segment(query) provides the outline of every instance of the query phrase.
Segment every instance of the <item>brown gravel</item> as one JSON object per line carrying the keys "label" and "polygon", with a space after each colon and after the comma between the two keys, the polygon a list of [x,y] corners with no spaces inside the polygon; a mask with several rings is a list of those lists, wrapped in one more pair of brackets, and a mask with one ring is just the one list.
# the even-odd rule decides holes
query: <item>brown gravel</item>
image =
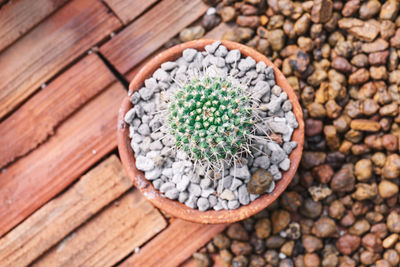
{"label": "brown gravel", "polygon": [[[215,249],[225,266],[297,266],[345,267],[350,266],[400,266],[400,207],[399,203],[400,167],[400,60],[400,2],[396,0],[351,0],[347,1],[329,0],[296,1],[288,0],[223,0],[214,2],[217,13],[201,18],[202,27],[208,31],[221,20],[234,24],[233,28],[222,34],[220,38],[238,41],[253,47],[268,57],[280,68],[295,91],[303,109],[305,124],[305,144],[301,164],[292,182],[283,194],[265,210],[249,219],[230,225],[224,233],[216,236],[205,249],[210,255]],[[188,27],[187,38],[196,38],[203,33],[200,28]],[[197,263],[209,263],[210,256],[196,255]],[[264,184],[256,179],[259,185]]]}

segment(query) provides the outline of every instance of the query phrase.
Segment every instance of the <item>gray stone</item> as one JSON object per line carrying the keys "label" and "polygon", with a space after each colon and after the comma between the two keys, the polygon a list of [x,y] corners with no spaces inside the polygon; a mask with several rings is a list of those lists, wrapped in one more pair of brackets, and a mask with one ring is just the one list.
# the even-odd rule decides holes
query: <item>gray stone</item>
{"label": "gray stone", "polygon": [[214,210],[218,211],[223,209],[222,202],[217,202],[213,207]]}
{"label": "gray stone", "polygon": [[247,59],[242,59],[239,61],[238,68],[240,70],[246,72],[250,69],[254,67],[255,67],[256,63],[255,60],[249,57],[245,58]]}
{"label": "gray stone", "polygon": [[269,103],[267,103],[267,107],[270,112],[275,113],[281,110],[281,105],[284,100],[281,96],[279,97],[272,95],[270,98]]}
{"label": "gray stone", "polygon": [[222,182],[223,186],[225,189],[229,189],[232,183],[233,177],[231,176],[226,176],[222,178]]}
{"label": "gray stone", "polygon": [[147,101],[142,104],[142,107],[145,113],[149,114],[147,115],[152,115],[156,110],[155,103],[152,101]]}
{"label": "gray stone", "polygon": [[245,205],[249,204],[250,200],[250,197],[247,189],[247,185],[243,185],[239,187],[238,192],[238,197],[240,204]]}
{"label": "gray stone", "polygon": [[232,201],[228,201],[228,209],[232,210],[235,209],[239,208],[240,206],[240,204],[238,200],[230,200]]}
{"label": "gray stone", "polygon": [[173,175],[173,169],[171,168],[164,168],[162,172],[162,175],[166,176],[167,178],[172,179]]}
{"label": "gray stone", "polygon": [[222,179],[219,179],[217,185],[217,193],[220,194],[222,193],[225,188],[224,187]]}
{"label": "gray stone", "polygon": [[156,70],[153,74],[153,76],[156,80],[164,82],[170,82],[170,77],[168,73],[164,70],[160,68]]}
{"label": "gray stone", "polygon": [[163,147],[162,143],[159,141],[155,141],[151,143],[150,146],[150,150],[161,150]]}
{"label": "gray stone", "polygon": [[136,165],[137,169],[141,170],[142,171],[149,171],[153,169],[154,168],[154,164],[153,160],[145,157],[141,155],[136,158]]}
{"label": "gray stone", "polygon": [[266,68],[264,72],[266,76],[266,79],[271,80],[275,80],[274,71],[272,66],[270,66]]}
{"label": "gray stone", "polygon": [[190,183],[190,177],[186,176],[188,175],[183,175],[181,180],[177,183],[177,186],[176,186],[179,191],[182,192],[186,190]]}
{"label": "gray stone", "polygon": [[298,124],[295,116],[293,112],[291,111],[289,111],[285,113],[285,118],[289,126],[293,128],[297,128],[298,126]]}
{"label": "gray stone", "polygon": [[133,120],[131,125],[132,125],[135,130],[137,130],[139,127],[141,123],[141,120],[137,118]]}
{"label": "gray stone", "polygon": [[283,173],[280,172],[276,173],[274,176],[273,174],[273,179],[276,180],[280,180],[282,178],[282,174]]}
{"label": "gray stone", "polygon": [[282,91],[282,89],[278,86],[276,85],[272,87],[271,92],[272,94],[278,97],[281,95]]}
{"label": "gray stone", "polygon": [[231,190],[225,189],[222,193],[221,195],[220,193],[220,198],[223,199],[227,200],[231,200],[235,199],[235,195],[234,194]]}
{"label": "gray stone", "polygon": [[234,49],[236,50],[230,50],[225,58],[226,63],[230,64],[233,63],[238,62],[240,60],[241,54],[240,50]]}
{"label": "gray stone", "polygon": [[275,182],[272,182],[270,186],[266,191],[268,193],[272,193],[275,188]]}
{"label": "gray stone", "polygon": [[232,191],[234,191],[241,185],[242,185],[243,182],[240,179],[234,178],[232,181],[231,185],[229,189]]}
{"label": "gray stone", "polygon": [[285,112],[291,111],[292,109],[292,105],[290,101],[291,100],[286,100],[282,105],[282,110]]}
{"label": "gray stone", "polygon": [[135,116],[136,111],[133,109],[131,109],[125,114],[124,119],[126,123],[131,124],[131,123],[133,120]]}
{"label": "gray stone", "polygon": [[[142,124],[147,124],[148,125],[151,119],[150,120],[150,116],[146,115],[143,115],[141,119],[142,120]],[[143,111],[144,111],[144,110],[142,107]]]}
{"label": "gray stone", "polygon": [[152,183],[155,189],[158,190],[163,183],[162,179],[160,178],[155,180],[152,182]]}
{"label": "gray stone", "polygon": [[197,205],[199,210],[201,211],[205,211],[205,210],[209,209],[210,205],[210,204],[207,198],[201,197],[197,200]]}
{"label": "gray stone", "polygon": [[201,195],[202,197],[206,197],[206,198],[215,192],[216,191],[212,188],[210,187],[208,188],[202,189]]}
{"label": "gray stone", "polygon": [[160,191],[160,192],[164,193],[170,190],[175,188],[176,190],[175,185],[173,182],[167,182],[165,183],[162,185],[161,184]]}
{"label": "gray stone", "polygon": [[198,184],[190,183],[188,190],[191,196],[192,195],[193,195],[197,197],[201,195],[201,189],[199,185]]}
{"label": "gray stone", "polygon": [[226,47],[222,45],[220,45],[217,49],[214,54],[216,55],[214,56],[221,57],[225,57],[228,53],[228,51]]}
{"label": "gray stone", "polygon": [[249,179],[251,175],[250,173],[247,165],[246,165],[242,167],[236,167],[235,169],[235,166],[231,167],[230,171],[230,175],[237,178],[244,179]]}
{"label": "gray stone", "polygon": [[136,91],[134,92],[133,93],[130,98],[131,103],[135,105],[136,104],[140,101],[140,94]]}
{"label": "gray stone", "polygon": [[143,117],[144,113],[143,107],[140,105],[136,105],[132,108],[135,109],[136,115],[136,117],[141,118]]}
{"label": "gray stone", "polygon": [[250,194],[250,201],[253,201],[259,197],[259,195],[257,194]]}
{"label": "gray stone", "polygon": [[213,207],[217,204],[218,200],[217,202],[217,197],[214,195],[209,195],[208,198],[209,204],[210,202],[210,207]]}
{"label": "gray stone", "polygon": [[290,160],[289,158],[285,158],[284,160],[280,162],[279,167],[284,171],[285,171],[289,170],[290,166]]}
{"label": "gray stone", "polygon": [[213,44],[207,45],[205,46],[205,50],[210,54],[214,54],[219,46],[221,45],[221,42],[220,41],[216,41],[216,42],[211,43]]}
{"label": "gray stone", "polygon": [[[146,88],[151,89],[153,92],[158,91],[159,87],[157,82],[155,78],[151,77],[152,78],[146,79],[144,83]],[[150,99],[149,97],[148,99]]]}
{"label": "gray stone", "polygon": [[182,192],[179,194],[178,201],[182,203],[183,203],[188,199],[189,195],[189,193],[187,192]]}
{"label": "gray stone", "polygon": [[179,191],[175,188],[172,189],[165,192],[165,196],[170,199],[173,200],[177,199],[179,196]]}
{"label": "gray stone", "polygon": [[221,202],[223,209],[228,210],[228,200],[222,200]]}
{"label": "gray stone", "polygon": [[197,206],[197,201],[198,197],[190,194],[187,201],[185,202],[185,206],[186,205],[191,208],[195,209]]}
{"label": "gray stone", "polygon": [[256,158],[255,159],[253,163],[254,168],[255,167],[259,167],[262,168],[266,170],[269,168],[270,164],[270,158],[268,156],[262,155],[264,156],[260,156]]}
{"label": "gray stone", "polygon": [[203,189],[210,187],[212,183],[212,180],[208,178],[204,178],[202,179],[201,179],[200,183],[200,187]]}
{"label": "gray stone", "polygon": [[256,71],[259,73],[263,73],[265,70],[267,66],[266,65],[263,61],[261,61],[257,63],[256,66]]}
{"label": "gray stone", "polygon": [[268,123],[269,128],[275,133],[283,134],[287,134],[290,131],[288,126],[285,122],[281,122],[273,121]]}
{"label": "gray stone", "polygon": [[268,83],[264,81],[260,81],[251,89],[252,97],[258,100],[259,100],[265,95],[269,96],[270,92],[270,87]]}
{"label": "gray stone", "polygon": [[284,150],[282,149],[278,150],[276,150],[272,152],[271,157],[271,163],[274,164],[278,164],[284,160],[287,156]]}
{"label": "gray stone", "polygon": [[141,124],[139,128],[138,129],[139,134],[143,135],[144,136],[148,136],[150,133],[150,129],[148,125],[146,124]]}
{"label": "gray stone", "polygon": [[268,170],[271,174],[272,175],[276,175],[274,174],[280,173],[279,169],[277,165],[271,165]]}
{"label": "gray stone", "polygon": [[197,50],[190,48],[188,48],[184,50],[182,56],[185,61],[190,63],[191,62],[192,62],[197,52]]}
{"label": "gray stone", "polygon": [[176,173],[178,174],[174,174],[171,180],[173,183],[178,184],[179,184],[182,179],[182,174]]}
{"label": "gray stone", "polygon": [[297,143],[294,141],[290,141],[292,142],[284,142],[283,147],[283,149],[288,156],[292,151],[293,149],[297,147]]}
{"label": "gray stone", "polygon": [[145,172],[145,176],[147,180],[154,180],[160,177],[162,172],[162,169],[160,168],[154,168],[153,170],[147,171]]}
{"label": "gray stone", "polygon": [[166,71],[169,71],[177,67],[179,65],[175,62],[167,61],[169,62],[165,62],[161,64],[161,68]]}

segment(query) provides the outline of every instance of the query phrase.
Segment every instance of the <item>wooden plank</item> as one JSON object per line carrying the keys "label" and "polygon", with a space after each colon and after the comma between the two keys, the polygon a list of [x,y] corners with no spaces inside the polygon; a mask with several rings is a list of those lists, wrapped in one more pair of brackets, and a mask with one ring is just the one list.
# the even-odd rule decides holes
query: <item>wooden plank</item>
{"label": "wooden plank", "polygon": [[157,233],[166,227],[167,223],[161,215],[141,194],[138,190],[132,190],[125,195],[116,203],[109,206],[97,216],[78,229],[66,238],[37,261],[33,266],[111,266],[118,262]]}
{"label": "wooden plank", "polygon": [[147,9],[152,5],[161,0],[144,0],[146,1],[140,0],[104,0],[104,1],[113,11],[118,17],[125,25],[127,24],[143,13]]}
{"label": "wooden plank", "polygon": [[72,231],[114,200],[118,198],[133,185],[125,173],[119,160],[115,155],[113,155],[101,163],[81,178],[78,182],[65,192],[42,207],[31,216],[4,237],[0,239],[0,261],[2,266],[26,266],[66,236]]}
{"label": "wooden plank", "polygon": [[51,136],[57,126],[77,109],[107,87],[115,78],[97,55],[91,53],[54,80],[48,86],[37,93],[27,102],[2,122],[0,124],[0,166],[1,167],[11,162],[16,158],[24,155]]}
{"label": "wooden plank", "polygon": [[123,262],[120,266],[177,266],[183,262],[218,233],[223,231],[228,226],[224,224],[218,225],[212,225],[198,224],[176,219],[169,226],[169,227],[154,238],[136,253]]}
{"label": "wooden plank", "polygon": [[0,237],[69,185],[92,165],[116,147],[117,117],[118,109],[126,92],[120,83],[115,84],[91,101],[62,124],[48,141],[26,156],[17,161],[4,171],[0,173]]}
{"label": "wooden plank", "polygon": [[172,37],[179,33],[179,31],[194,21],[207,11],[208,6],[204,4],[201,0],[164,0],[158,4],[145,14],[131,24],[109,41],[100,47],[100,51],[114,66],[120,73],[126,73],[135,66],[160,47]]}
{"label": "wooden plank", "polygon": [[86,51],[92,46],[102,40],[121,25],[117,18],[112,15],[103,4],[96,0],[75,0],[66,5],[0,54],[0,119],[10,112],[41,86],[45,82],[69,64],[77,57]]}
{"label": "wooden plank", "polygon": [[0,51],[22,36],[45,18],[67,2],[69,0],[36,0],[33,5],[31,0],[17,0],[15,1],[11,1],[5,5],[0,10]]}

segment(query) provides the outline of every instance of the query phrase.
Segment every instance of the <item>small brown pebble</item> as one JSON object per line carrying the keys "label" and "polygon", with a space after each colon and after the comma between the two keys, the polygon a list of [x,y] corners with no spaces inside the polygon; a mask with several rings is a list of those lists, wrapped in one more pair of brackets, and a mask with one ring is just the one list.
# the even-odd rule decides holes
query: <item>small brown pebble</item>
{"label": "small brown pebble", "polygon": [[[302,196],[298,193],[293,191],[287,191],[283,193],[280,198],[279,197],[281,207],[291,212],[296,212],[300,206],[303,200]],[[333,175],[333,171],[332,169],[332,173]]]}
{"label": "small brown pebble", "polygon": [[386,249],[393,247],[398,240],[399,239],[399,235],[395,233],[396,234],[392,234],[384,239],[382,243],[382,246]]}
{"label": "small brown pebble", "polygon": [[374,121],[370,120],[362,119],[355,119],[357,120],[352,120],[350,124],[350,127],[355,130],[362,131],[376,132],[379,131],[381,126],[380,126],[379,122]]}
{"label": "small brown pebble", "polygon": [[328,22],[332,15],[332,9],[333,5],[331,0],[314,0],[314,4],[311,11],[311,18],[314,23],[323,23]]}
{"label": "small brown pebble", "polygon": [[360,0],[350,0],[346,2],[342,10],[342,14],[344,17],[348,17],[353,15],[358,9],[359,11],[360,5]]}
{"label": "small brown pebble", "polygon": [[305,134],[308,136],[314,136],[321,133],[322,132],[323,124],[321,120],[317,120],[309,118],[305,120]]}
{"label": "small brown pebble", "polygon": [[354,177],[352,168],[348,166],[345,166],[335,174],[332,179],[330,184],[333,191],[342,192],[349,192],[353,190],[354,189],[355,181],[355,177]]}
{"label": "small brown pebble", "polygon": [[369,19],[373,17],[375,15],[379,13],[381,7],[381,3],[377,0],[368,0],[362,4],[359,10],[360,17],[363,19]]}
{"label": "small brown pebble", "polygon": [[363,52],[367,53],[371,53],[378,52],[386,50],[389,46],[389,43],[385,40],[381,38],[380,38],[370,43],[366,43],[362,44],[361,48]]}
{"label": "small brown pebble", "polygon": [[369,54],[368,59],[369,64],[374,65],[381,65],[385,64],[389,55],[389,51],[387,50],[385,51],[377,52]]}
{"label": "small brown pebble", "polygon": [[304,263],[306,267],[319,267],[320,265],[320,260],[318,254],[314,253],[306,253],[304,257]]}
{"label": "small brown pebble", "polygon": [[360,237],[354,235],[346,234],[342,236],[337,240],[336,245],[337,249],[343,254],[345,255],[349,255],[351,254],[359,248],[361,240]]}
{"label": "small brown pebble", "polygon": [[286,240],[283,238],[277,235],[273,235],[273,236],[268,237],[265,242],[266,247],[269,249],[277,249],[281,247]]}
{"label": "small brown pebble", "polygon": [[226,236],[224,234],[220,233],[221,234],[218,234],[214,237],[213,242],[216,247],[221,250],[224,249],[229,248],[231,241],[230,243],[230,239]]}
{"label": "small brown pebble", "polygon": [[347,256],[341,256],[339,259],[339,267],[356,267],[356,262],[351,258]]}
{"label": "small brown pebble", "polygon": [[332,194],[332,190],[329,187],[325,186],[312,186],[308,188],[308,190],[313,200],[317,202],[318,201],[320,201]]}
{"label": "small brown pebble", "polygon": [[243,226],[239,223],[234,223],[229,226],[226,233],[231,239],[245,241],[249,240],[249,236],[247,232]]}
{"label": "small brown pebble", "polygon": [[324,128],[324,133],[327,144],[330,149],[334,151],[338,149],[340,145],[340,140],[337,133],[336,128],[332,125],[326,125]]}
{"label": "small brown pebble", "polygon": [[396,48],[400,48],[400,28],[398,28],[395,33],[395,34],[390,40],[390,44],[391,46]]}
{"label": "small brown pebble", "polygon": [[391,265],[392,266],[399,266],[400,261],[400,257],[396,250],[392,249],[390,249],[384,252],[384,259],[388,261]]}
{"label": "small brown pebble", "polygon": [[233,256],[229,250],[225,249],[222,250],[221,249],[219,254],[221,259],[221,260],[223,264],[223,266],[226,266],[227,267],[231,265]]}
{"label": "small brown pebble", "polygon": [[381,8],[380,15],[379,14],[380,19],[384,19],[393,20],[396,16],[399,10],[400,3],[396,0],[387,0],[382,6]]}
{"label": "small brown pebble", "polygon": [[332,61],[332,67],[337,70],[342,72],[347,73],[351,72],[352,68],[352,67],[349,62],[348,62],[346,58],[342,57],[338,56],[340,57],[335,57]]}
{"label": "small brown pebble", "polygon": [[328,237],[332,237],[336,232],[336,225],[335,221],[327,217],[322,217],[314,223],[314,225],[312,229],[312,233],[318,237],[324,238]]}
{"label": "small brown pebble", "polygon": [[381,239],[376,235],[371,233],[367,233],[362,239],[361,242],[364,247],[370,251],[378,253],[382,252],[383,248]]}
{"label": "small brown pebble", "polygon": [[380,108],[379,113],[382,116],[394,116],[398,115],[399,108],[397,103],[392,103],[387,105],[386,105]]}
{"label": "small brown pebble", "polygon": [[357,221],[349,228],[349,233],[353,235],[361,236],[362,235],[368,231],[369,231],[371,226],[370,225],[366,219],[361,219]]}
{"label": "small brown pebble", "polygon": [[250,180],[247,185],[248,192],[252,194],[261,194],[266,191],[265,190],[269,188],[269,187],[273,181],[273,177],[270,172],[260,168],[251,176]]}
{"label": "small brown pebble", "polygon": [[385,66],[374,66],[370,67],[370,77],[374,80],[380,80],[387,79],[388,75]]}
{"label": "small brown pebble", "polygon": [[373,199],[377,194],[377,188],[376,184],[371,184],[359,183],[355,185],[356,189],[356,190],[352,195],[353,198],[360,201],[364,200]]}
{"label": "small brown pebble", "polygon": [[279,233],[287,227],[290,221],[290,213],[286,211],[282,210],[277,210],[273,212],[271,216],[272,228],[273,229],[272,233],[275,234]]}
{"label": "small brown pebble", "polygon": [[326,153],[320,152],[305,151],[303,154],[302,161],[302,166],[306,169],[310,169],[316,166],[320,165],[324,163],[326,159]]}
{"label": "small brown pebble", "polygon": [[269,32],[268,38],[269,44],[270,42],[271,48],[275,51],[280,51],[283,47],[285,44],[285,38],[284,33],[282,30],[278,29],[277,30],[273,30]]}
{"label": "small brown pebble", "polygon": [[377,253],[372,252],[367,250],[365,250],[360,253],[360,262],[365,265],[371,265],[375,263],[380,257],[381,256]]}
{"label": "small brown pebble", "polygon": [[339,133],[343,133],[347,131],[348,130],[350,126],[351,118],[349,116],[342,114],[344,115],[342,115],[333,121],[333,124],[336,128]]}
{"label": "small brown pebble", "polygon": [[314,252],[323,248],[323,244],[320,238],[318,238],[312,235],[303,235],[302,240],[302,244],[306,252],[310,253]]}
{"label": "small brown pebble", "polygon": [[340,222],[340,224],[344,227],[348,227],[352,225],[355,221],[356,220],[352,212],[348,212],[347,214],[343,216]]}
{"label": "small brown pebble", "polygon": [[294,25],[294,29],[295,33],[299,36],[306,34],[308,30],[310,25],[311,19],[310,15],[307,13],[305,13],[298,19]]}
{"label": "small brown pebble", "polygon": [[288,241],[284,243],[280,250],[281,253],[285,254],[285,255],[290,257],[291,256],[292,256],[293,251],[295,242],[292,240],[290,241]]}
{"label": "small brown pebble", "polygon": [[335,200],[330,204],[329,209],[329,216],[335,219],[336,219],[340,220],[343,216],[345,211],[345,208],[342,202],[338,200]]}
{"label": "small brown pebble", "polygon": [[398,178],[400,175],[400,156],[397,154],[393,154],[389,156],[388,156],[386,160],[385,164],[382,171],[382,175],[384,178],[393,179]]}
{"label": "small brown pebble", "polygon": [[372,176],[372,164],[371,160],[367,159],[360,159],[355,165],[354,175],[355,175],[358,181],[364,182],[369,180]]}
{"label": "small brown pebble", "polygon": [[325,109],[323,105],[319,103],[314,102],[307,106],[307,109],[311,117],[318,119],[324,118],[327,114]]}
{"label": "small brown pebble", "polygon": [[360,68],[368,66],[368,57],[364,54],[359,54],[355,56],[351,59],[351,64],[355,65],[355,66]]}
{"label": "small brown pebble", "polygon": [[312,173],[315,178],[321,183],[325,184],[329,183],[334,173],[334,172],[331,166],[327,164],[322,164],[324,165],[320,165],[313,168]]}
{"label": "small brown pebble", "polygon": [[342,109],[343,108],[334,101],[336,100],[328,100],[326,104],[325,103],[325,107],[327,114],[328,118],[333,119],[334,119],[338,118],[341,113]]}
{"label": "small brown pebble", "polygon": [[251,255],[249,265],[249,267],[264,267],[265,265],[265,261],[263,257],[256,255]]}
{"label": "small brown pebble", "polygon": [[193,254],[193,257],[196,263],[196,266],[199,267],[207,267],[211,266],[211,262],[207,254],[203,253],[202,253],[197,252]]}
{"label": "small brown pebble", "polygon": [[241,255],[242,256],[237,256],[232,259],[232,267],[247,267],[248,263],[248,259],[245,256]]}
{"label": "small brown pebble", "polygon": [[379,195],[383,198],[389,198],[395,195],[399,192],[399,188],[398,185],[387,180],[382,180],[379,185],[378,190],[379,188]]}
{"label": "small brown pebble", "polygon": [[241,15],[236,18],[236,24],[243,27],[257,28],[259,25],[259,20],[258,16],[241,16]]}
{"label": "small brown pebble", "polygon": [[392,211],[387,218],[387,226],[390,231],[394,233],[400,233],[400,216],[396,211]]}
{"label": "small brown pebble", "polygon": [[398,150],[398,139],[395,135],[391,134],[387,134],[382,136],[382,143],[384,148],[388,151],[394,152]]}
{"label": "small brown pebble", "polygon": [[362,111],[364,115],[370,116],[376,114],[379,109],[380,106],[373,100],[371,99],[365,99],[362,104]]}
{"label": "small brown pebble", "polygon": [[386,260],[384,259],[380,259],[382,260],[378,260],[375,264],[375,267],[392,267],[390,263]]}
{"label": "small brown pebble", "polygon": [[255,228],[256,236],[259,238],[264,239],[269,237],[271,233],[271,223],[269,219],[267,218],[260,218],[262,219],[258,219],[255,224]]}
{"label": "small brown pebble", "polygon": [[394,23],[392,21],[388,20],[382,20],[380,24],[380,34],[383,39],[387,39],[386,40],[395,35],[396,27]]}
{"label": "small brown pebble", "polygon": [[239,256],[244,255],[248,255],[251,253],[252,249],[251,245],[249,243],[235,240],[232,243],[230,248],[234,255]]}
{"label": "small brown pebble", "polygon": [[264,258],[266,262],[273,266],[278,266],[279,262],[279,257],[278,253],[274,250],[269,250],[264,254]]}
{"label": "small brown pebble", "polygon": [[222,9],[221,16],[223,22],[228,22],[233,20],[236,16],[236,10],[231,6],[226,6]]}
{"label": "small brown pebble", "polygon": [[312,219],[316,218],[321,214],[322,210],[322,205],[320,202],[316,202],[309,198],[307,198],[300,209],[300,213],[304,216]]}

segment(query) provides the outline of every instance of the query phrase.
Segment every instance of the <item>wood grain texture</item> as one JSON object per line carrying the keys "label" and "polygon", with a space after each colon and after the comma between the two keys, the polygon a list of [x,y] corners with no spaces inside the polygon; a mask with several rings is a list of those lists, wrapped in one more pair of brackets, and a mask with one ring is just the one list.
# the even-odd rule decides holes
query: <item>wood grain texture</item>
{"label": "wood grain texture", "polygon": [[210,225],[198,224],[185,221],[176,218],[169,226],[169,227],[154,238],[142,248],[140,249],[139,253],[133,255],[123,262],[120,266],[164,266],[177,266],[183,262],[218,233],[224,230],[228,226],[224,224],[216,225]]}
{"label": "wood grain texture", "polygon": [[23,105],[0,124],[0,164],[0,168],[17,158],[24,155],[46,140],[49,136],[53,135],[56,127],[77,109],[107,87],[115,78],[97,55],[91,54],[81,60],[53,81],[46,87],[33,96],[30,100]]}
{"label": "wood grain texture", "polygon": [[31,0],[17,0],[15,1],[11,1],[5,5],[0,10],[0,51],[15,41],[31,29],[41,21],[67,2],[69,0],[36,0],[33,5]]}
{"label": "wood grain texture", "polygon": [[116,83],[86,105],[62,124],[48,141],[26,156],[13,163],[6,171],[0,173],[0,236],[7,232],[16,225],[73,182],[93,164],[116,147],[117,113],[121,102],[126,93],[122,85]]}
{"label": "wood grain texture", "polygon": [[146,1],[140,0],[104,0],[104,1],[113,11],[125,25],[127,24],[143,13],[145,10],[155,3],[161,1],[159,0],[144,0]]}
{"label": "wood grain texture", "polygon": [[100,51],[114,66],[120,73],[126,73],[135,66],[160,47],[171,38],[177,34],[185,27],[194,21],[207,11],[208,6],[204,4],[201,0],[164,0],[158,4],[145,14],[131,24],[109,41],[100,47]]}
{"label": "wood grain texture", "polygon": [[0,55],[0,119],[11,111],[49,79],[92,46],[105,38],[114,30],[121,26],[117,18],[110,14],[105,6],[97,0],[76,0],[66,5],[4,51]]}
{"label": "wood grain texture", "polygon": [[119,200],[111,204],[99,214],[74,232],[66,238],[37,261],[33,266],[111,266],[118,262],[157,233],[166,227],[167,223],[161,215],[141,194],[138,190],[132,190],[126,194]]}
{"label": "wood grain texture", "polygon": [[80,180],[69,189],[43,206],[0,240],[0,261],[2,266],[26,266],[66,236],[72,231],[114,200],[119,197],[133,185],[124,172],[121,164],[118,158],[114,154],[83,176]]}

